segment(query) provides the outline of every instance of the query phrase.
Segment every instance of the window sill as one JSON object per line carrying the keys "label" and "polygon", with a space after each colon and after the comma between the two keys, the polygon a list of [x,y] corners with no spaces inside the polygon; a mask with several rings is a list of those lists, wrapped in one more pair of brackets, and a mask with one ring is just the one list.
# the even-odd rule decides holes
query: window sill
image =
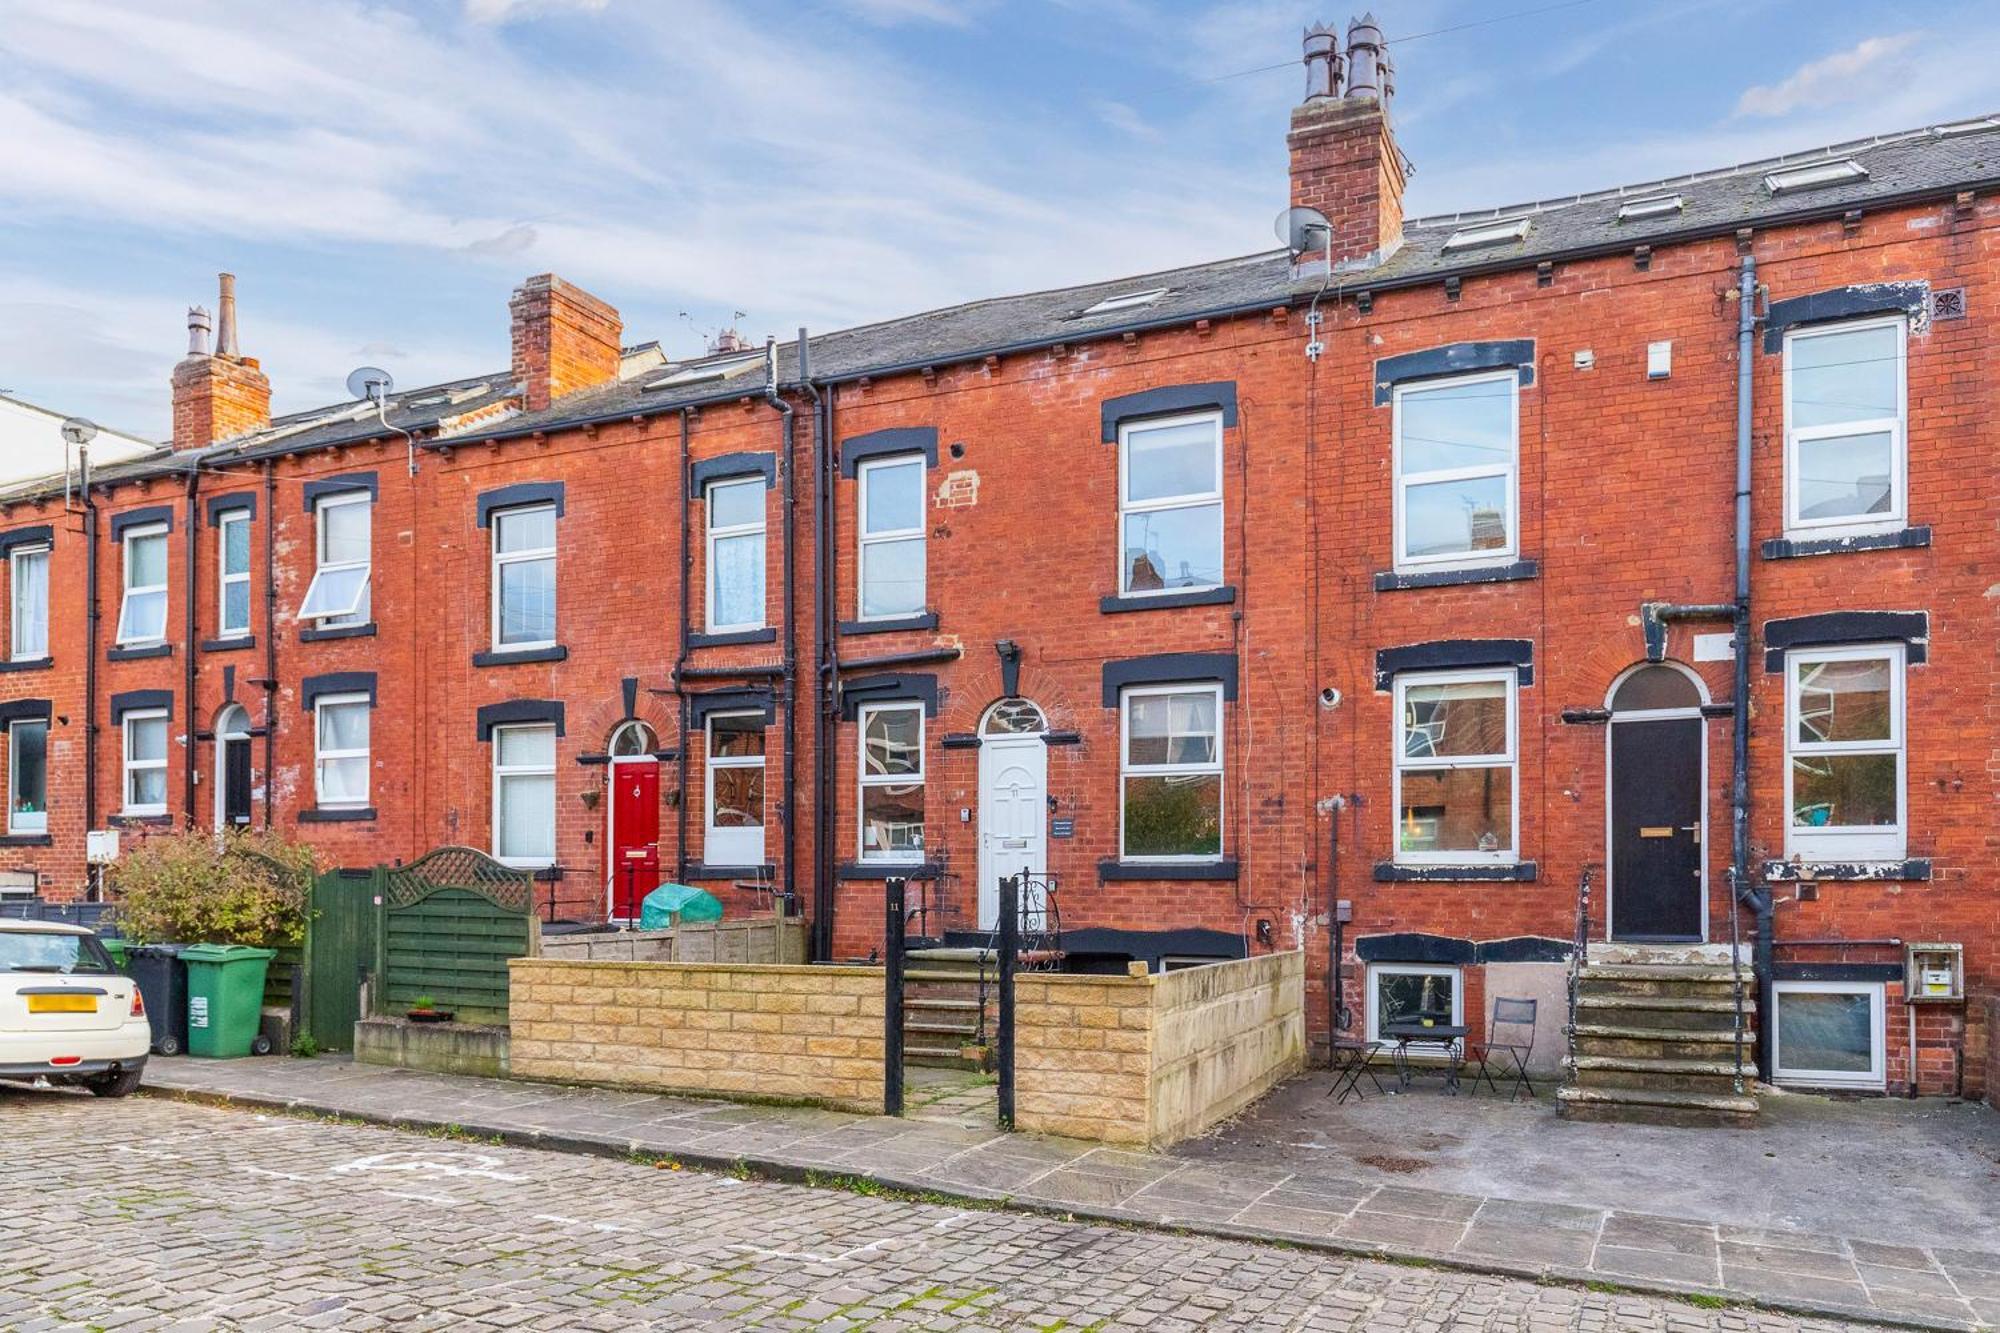
{"label": "window sill", "polygon": [[1534,559],[1521,559],[1508,563],[1490,566],[1410,571],[1380,571],[1373,576],[1373,585],[1376,592],[1520,581],[1534,579],[1539,575],[1539,562]]}
{"label": "window sill", "polygon": [[1927,524],[1890,532],[1818,538],[1801,536],[1770,539],[1762,543],[1761,554],[1765,560],[1808,557],[1873,550],[1928,548],[1932,543],[1932,530]]}
{"label": "window sill", "polygon": [[173,646],[170,642],[128,647],[113,647],[107,650],[106,659],[113,662],[168,657],[172,656]]}
{"label": "window sill", "polygon": [[546,663],[567,660],[568,654],[567,646],[557,645],[547,648],[484,651],[473,654],[471,663],[476,667],[485,667],[529,663]]}
{"label": "window sill", "polygon": [[164,828],[172,826],[172,817],[164,812],[159,814],[114,814],[107,817],[107,825],[116,828]]}
{"label": "window sill", "polygon": [[1932,879],[1932,861],[1927,858],[1866,861],[1766,861],[1762,867],[1763,876],[1770,881],[1790,883],[1805,882],[1926,882]]}
{"label": "window sill", "polygon": [[48,669],[53,666],[53,658],[45,656],[39,658],[15,660],[0,662],[0,673],[18,672]]}
{"label": "window sill", "polygon": [[256,640],[253,634],[200,641],[200,651],[204,653],[213,653],[251,649],[255,647]]}
{"label": "window sill", "polygon": [[322,823],[366,822],[376,821],[378,814],[375,807],[360,808],[332,808],[328,809],[314,808],[300,811],[297,816],[298,822],[307,824]]}
{"label": "window sill", "polygon": [[892,877],[916,880],[933,880],[941,877],[943,868],[938,862],[852,862],[842,863],[836,867],[835,878],[840,881],[882,881]]}
{"label": "window sill", "polygon": [[0,835],[0,847],[20,848],[29,847],[53,847],[53,836],[42,832],[42,834],[12,834]]}
{"label": "window sill", "polygon": [[329,628],[309,628],[300,630],[298,638],[302,643],[375,636],[377,632],[377,625],[373,622],[363,625]]}
{"label": "window sill", "polygon": [[712,865],[701,863],[690,863],[682,877],[689,883],[740,880],[757,880],[770,881],[777,871],[774,864],[752,865]]}
{"label": "window sill", "polygon": [[773,643],[776,639],[776,631],[773,626],[760,629],[715,633],[690,633],[688,637],[689,647],[694,648]]}
{"label": "window sill", "polygon": [[1157,880],[1222,882],[1236,881],[1239,875],[1238,861],[1233,858],[1219,858],[1215,860],[1175,862],[1152,862],[1112,859],[1099,860],[1097,869],[1100,882],[1152,881]]}
{"label": "window sill", "polygon": [[939,622],[938,612],[933,611],[890,618],[838,622],[838,634],[848,636],[909,631],[931,631],[937,629]]}
{"label": "window sill", "polygon": [[1379,861],[1374,868],[1373,877],[1376,882],[1535,882],[1538,878],[1538,865],[1533,860],[1506,864],[1438,865],[1410,865]]}
{"label": "window sill", "polygon": [[1237,599],[1237,589],[1233,586],[1218,587],[1175,592],[1108,595],[1100,600],[1100,614],[1110,614],[1203,606],[1233,604]]}

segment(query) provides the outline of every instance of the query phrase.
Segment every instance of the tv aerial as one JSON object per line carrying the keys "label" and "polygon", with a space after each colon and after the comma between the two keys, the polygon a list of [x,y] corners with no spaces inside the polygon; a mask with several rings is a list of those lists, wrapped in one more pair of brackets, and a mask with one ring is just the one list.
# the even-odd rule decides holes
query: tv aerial
{"label": "tv aerial", "polygon": [[364,366],[350,373],[346,380],[346,389],[354,399],[370,401],[381,407],[393,388],[393,378],[389,371],[374,367]]}

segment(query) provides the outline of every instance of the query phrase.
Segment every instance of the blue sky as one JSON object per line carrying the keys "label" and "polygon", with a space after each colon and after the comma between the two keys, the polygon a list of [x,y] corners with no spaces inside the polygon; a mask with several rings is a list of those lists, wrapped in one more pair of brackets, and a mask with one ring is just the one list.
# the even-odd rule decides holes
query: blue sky
{"label": "blue sky", "polygon": [[[664,0],[430,0],[426,3],[0,0],[0,390],[144,434],[163,434],[188,304],[212,304],[215,271],[238,273],[244,353],[263,359],[279,412],[339,399],[348,369],[376,362],[408,386],[506,367],[506,295],[524,275],[553,269],[620,307],[630,341],[659,337],[678,355],[699,350],[703,331],[735,320],[748,335],[831,329],[959,301],[1264,250],[1285,197],[1284,116],[1304,87],[1296,59],[1305,21],[1350,17],[1315,0],[820,0],[703,4]],[[1376,7],[1398,62],[1397,134],[1416,167],[1407,203],[1419,215],[1605,187],[2000,109],[2000,10],[1979,3],[1875,4],[1820,0],[1599,0],[1428,37],[1417,35],[1537,6],[1549,0],[1390,0]]]}

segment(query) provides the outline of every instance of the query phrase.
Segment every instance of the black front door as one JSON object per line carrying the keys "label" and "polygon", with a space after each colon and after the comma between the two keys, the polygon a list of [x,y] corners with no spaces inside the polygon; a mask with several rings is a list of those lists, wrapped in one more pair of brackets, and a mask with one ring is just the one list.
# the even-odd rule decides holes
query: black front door
{"label": "black front door", "polygon": [[251,763],[251,744],[248,738],[239,737],[224,740],[223,785],[223,823],[225,828],[247,827],[251,821],[252,782]]}
{"label": "black front door", "polygon": [[1699,718],[1615,721],[1611,725],[1611,938],[1626,940],[1699,940],[1702,936],[1702,896],[1701,790],[1703,723]]}

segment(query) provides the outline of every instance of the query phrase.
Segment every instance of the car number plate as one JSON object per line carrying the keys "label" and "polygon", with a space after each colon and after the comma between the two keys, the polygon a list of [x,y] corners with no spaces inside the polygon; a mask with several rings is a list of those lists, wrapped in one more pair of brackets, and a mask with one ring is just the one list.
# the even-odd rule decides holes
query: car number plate
{"label": "car number plate", "polygon": [[82,995],[41,994],[27,996],[29,1013],[96,1013],[98,1006],[96,996]]}

